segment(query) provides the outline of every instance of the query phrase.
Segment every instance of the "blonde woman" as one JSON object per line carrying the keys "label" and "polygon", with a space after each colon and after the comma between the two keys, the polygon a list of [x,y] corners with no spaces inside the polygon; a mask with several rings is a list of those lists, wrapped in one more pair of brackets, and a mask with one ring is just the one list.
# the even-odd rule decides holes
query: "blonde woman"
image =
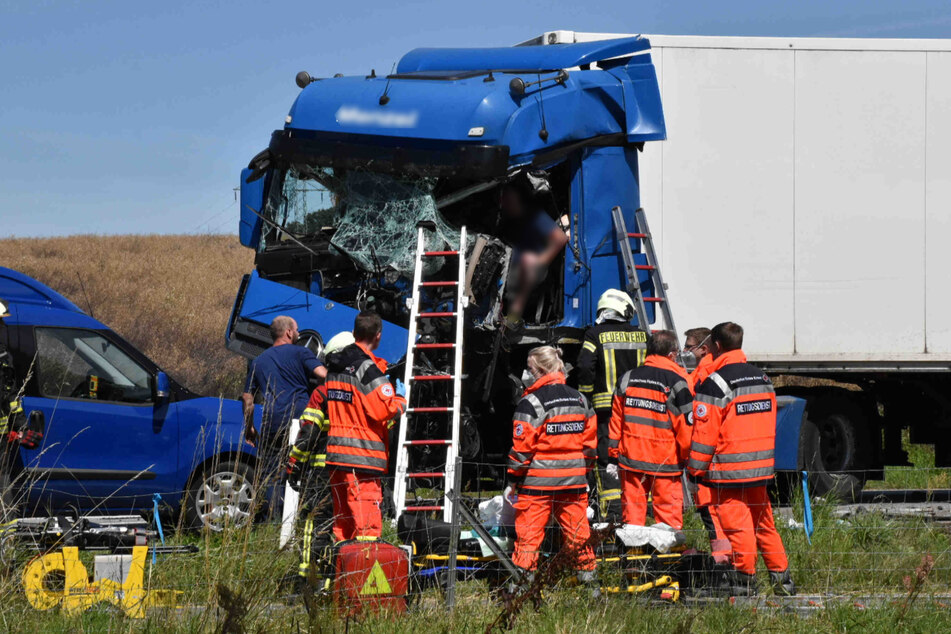
{"label": "blonde woman", "polygon": [[530,573],[537,567],[538,554],[550,516],[554,514],[562,531],[562,547],[574,556],[579,581],[592,585],[596,584],[594,554],[589,543],[590,529],[587,517],[587,476],[594,463],[597,453],[597,424],[595,414],[586,398],[565,383],[565,368],[561,358],[561,351],[551,346],[541,346],[530,351],[527,364],[532,383],[526,390],[516,409],[513,424],[513,446],[509,455],[508,478],[514,501],[517,539],[513,558],[515,565]]}

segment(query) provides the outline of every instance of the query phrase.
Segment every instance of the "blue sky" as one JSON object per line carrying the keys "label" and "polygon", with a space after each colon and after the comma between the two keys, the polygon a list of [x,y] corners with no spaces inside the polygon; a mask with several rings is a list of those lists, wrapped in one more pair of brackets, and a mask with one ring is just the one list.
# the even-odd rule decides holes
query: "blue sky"
{"label": "blue sky", "polygon": [[951,5],[945,0],[741,2],[695,0],[686,2],[489,0],[469,3],[404,0],[353,2],[141,2],[0,0],[0,217],[5,236],[44,236],[80,233],[236,233],[238,209],[232,194],[241,167],[268,142],[271,131],[278,128],[298,91],[293,76],[302,68],[317,76],[388,71],[404,52],[419,46],[505,46],[552,29],[669,34],[868,37],[951,37]]}

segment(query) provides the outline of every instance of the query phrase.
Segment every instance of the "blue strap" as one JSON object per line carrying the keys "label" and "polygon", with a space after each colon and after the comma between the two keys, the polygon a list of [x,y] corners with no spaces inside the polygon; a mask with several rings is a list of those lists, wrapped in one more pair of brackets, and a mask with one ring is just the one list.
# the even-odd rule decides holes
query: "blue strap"
{"label": "blue strap", "polygon": [[802,486],[804,497],[804,514],[803,519],[804,531],[806,535],[808,543],[811,545],[811,537],[814,531],[813,521],[808,483],[807,471],[802,471]]}
{"label": "blue strap", "polygon": [[[163,529],[159,514],[159,503],[162,499],[160,493],[153,493],[153,506],[154,518],[161,543],[164,547],[165,543]],[[157,558],[156,550],[153,547],[152,554],[152,564],[155,565]]]}

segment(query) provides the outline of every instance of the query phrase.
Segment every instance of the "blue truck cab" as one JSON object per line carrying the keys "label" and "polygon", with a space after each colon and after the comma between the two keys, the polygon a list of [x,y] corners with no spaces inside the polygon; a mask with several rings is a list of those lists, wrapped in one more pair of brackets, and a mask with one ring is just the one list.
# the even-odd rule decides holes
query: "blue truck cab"
{"label": "blue truck cab", "polygon": [[254,489],[255,450],[243,441],[243,411],[239,401],[198,396],[176,382],[131,344],[51,288],[17,271],[0,267],[0,297],[6,301],[10,314],[0,332],[14,360],[18,385],[23,385],[23,413],[41,412],[46,420],[43,443],[35,449],[21,448],[14,469],[14,487],[23,513],[47,515],[65,509],[96,513],[141,511],[153,508],[153,494],[160,493],[164,511],[183,512],[187,525],[217,527],[250,519]]}
{"label": "blue truck cab", "polygon": [[[472,463],[498,465],[493,474],[499,476],[511,439],[511,419],[528,348],[542,344],[560,345],[570,363],[577,356],[584,330],[595,321],[597,300],[605,289],[628,287],[621,251],[632,245],[618,243],[610,212],[616,205],[630,228],[640,201],[638,155],[644,144],[667,138],[657,78],[646,37],[627,37],[593,42],[480,49],[416,49],[403,56],[392,75],[315,78],[302,71],[295,80],[302,90],[268,146],[241,173],[240,243],[256,251],[255,268],[241,282],[226,336],[228,348],[251,359],[268,345],[267,324],[277,314],[291,314],[316,349],[337,332],[350,329],[357,310],[370,309],[382,315],[385,324],[380,354],[397,367],[405,353],[417,222],[431,221],[436,227],[426,248],[454,248],[460,225],[477,238],[467,249],[469,305],[465,312],[462,458]],[[499,344],[499,318],[508,280],[507,259],[511,251],[500,230],[500,187],[508,182],[527,185],[535,201],[568,233],[568,244],[530,296],[519,337]],[[420,324],[421,340],[446,341],[449,323]],[[451,288],[443,296],[428,290],[427,305],[453,311]],[[452,279],[452,262],[429,272],[429,279]],[[639,271],[645,295],[654,295],[648,271]],[[795,445],[786,457],[777,464],[796,469]],[[798,420],[784,408],[794,429],[780,435],[798,438]],[[645,254],[634,253],[635,264],[645,264]]]}

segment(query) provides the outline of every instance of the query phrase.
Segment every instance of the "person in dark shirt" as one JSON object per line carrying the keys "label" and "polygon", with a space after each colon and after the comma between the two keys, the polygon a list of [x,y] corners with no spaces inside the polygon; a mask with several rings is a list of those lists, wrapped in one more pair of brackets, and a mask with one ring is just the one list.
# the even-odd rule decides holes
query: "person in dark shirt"
{"label": "person in dark shirt", "polygon": [[548,268],[568,242],[568,237],[544,209],[532,205],[526,186],[517,181],[502,186],[500,197],[500,208],[501,212],[499,230],[500,237],[513,248],[510,273],[508,284],[514,290],[509,301],[506,320],[515,323],[519,322],[529,295],[546,276]]}
{"label": "person in dark shirt", "polygon": [[[287,443],[285,435],[292,419],[299,418],[307,405],[311,390],[309,381],[312,376],[321,379],[326,377],[326,368],[308,348],[294,345],[299,338],[297,323],[292,317],[277,316],[270,325],[273,344],[251,362],[242,398],[244,405],[246,440],[266,454],[278,453]],[[255,393],[263,398],[263,413],[260,433],[255,429],[253,423],[254,399]]]}

